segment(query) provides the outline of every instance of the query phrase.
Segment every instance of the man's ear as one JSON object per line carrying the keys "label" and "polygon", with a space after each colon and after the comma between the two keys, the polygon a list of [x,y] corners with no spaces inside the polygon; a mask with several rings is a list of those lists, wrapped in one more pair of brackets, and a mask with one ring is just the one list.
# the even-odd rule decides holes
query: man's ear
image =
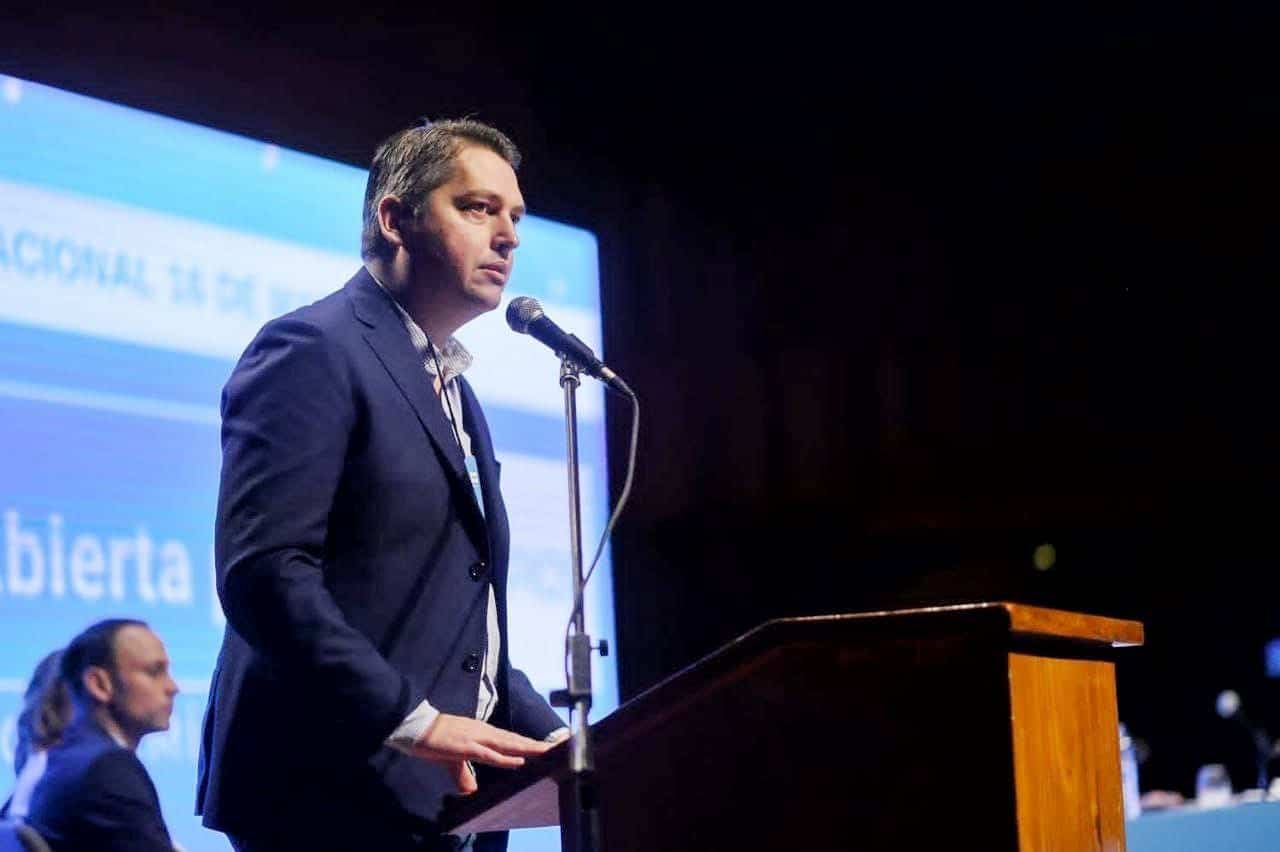
{"label": "man's ear", "polygon": [[98,703],[104,704],[109,702],[113,696],[114,688],[113,680],[109,671],[101,666],[90,666],[83,672],[82,681],[86,692]]}
{"label": "man's ear", "polygon": [[377,213],[380,230],[385,240],[393,246],[398,248],[404,245],[403,225],[412,215],[412,210],[398,197],[394,195],[387,195],[382,198],[378,204]]}

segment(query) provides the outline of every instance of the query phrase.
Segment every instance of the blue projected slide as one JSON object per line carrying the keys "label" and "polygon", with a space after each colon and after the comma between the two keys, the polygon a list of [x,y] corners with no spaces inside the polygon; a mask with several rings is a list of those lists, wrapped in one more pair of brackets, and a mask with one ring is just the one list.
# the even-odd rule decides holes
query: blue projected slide
{"label": "blue projected slide", "polygon": [[[265,320],[338,289],[357,268],[364,171],[266,144],[0,76],[0,773],[11,773],[20,696],[36,662],[92,621],[113,615],[147,620],[166,643],[181,690],[169,731],[147,736],[138,752],[155,780],[173,838],[189,852],[230,849],[222,835],[202,829],[192,813],[200,729],[209,681],[225,621],[213,590],[212,529],[220,463],[218,402],[221,388],[242,349]],[[458,336],[477,358],[468,375],[484,403],[503,467],[503,488],[512,524],[511,655],[543,692],[563,685],[562,641],[570,604],[564,437],[557,360],[536,342],[508,331],[500,309],[466,326]],[[599,348],[597,242],[589,232],[528,216],[509,293],[534,295],[562,323]],[[579,394],[585,541],[593,545],[607,517],[602,389],[591,382]],[[608,564],[597,570],[587,608],[592,635],[614,638]],[[611,658],[596,662],[597,713],[609,712],[618,702]],[[559,849],[554,829],[514,834],[515,849]]]}

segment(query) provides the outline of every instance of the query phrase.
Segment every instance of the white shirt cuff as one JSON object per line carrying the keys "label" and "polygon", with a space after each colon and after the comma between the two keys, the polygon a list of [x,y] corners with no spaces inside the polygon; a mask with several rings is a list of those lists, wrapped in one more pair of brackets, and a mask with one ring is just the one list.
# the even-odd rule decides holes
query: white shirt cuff
{"label": "white shirt cuff", "polygon": [[569,737],[571,733],[570,728],[566,726],[562,726],[549,733],[544,739],[545,742],[558,743]]}
{"label": "white shirt cuff", "polygon": [[423,735],[440,714],[428,701],[424,700],[407,716],[385,741],[385,744],[407,754],[413,755],[413,746]]}

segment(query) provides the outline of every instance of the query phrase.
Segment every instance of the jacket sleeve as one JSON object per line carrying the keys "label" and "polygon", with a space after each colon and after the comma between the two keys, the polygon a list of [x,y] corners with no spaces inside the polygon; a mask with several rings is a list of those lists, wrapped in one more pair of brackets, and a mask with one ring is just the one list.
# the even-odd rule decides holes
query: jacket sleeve
{"label": "jacket sleeve", "polygon": [[566,725],[559,715],[553,710],[545,698],[535,690],[527,676],[521,671],[513,667],[509,669],[508,688],[510,705],[511,727],[514,732],[536,739],[544,739],[552,732]]}
{"label": "jacket sleeve", "polygon": [[305,684],[308,699],[322,703],[326,717],[342,721],[343,746],[372,754],[424,695],[415,694],[408,679],[395,670],[364,635],[349,625],[324,583],[324,547],[330,518],[357,412],[349,360],[317,327],[287,316],[267,325],[246,351],[224,390],[222,402],[222,470],[217,513],[216,552],[218,591],[228,622],[252,648],[295,683]]}

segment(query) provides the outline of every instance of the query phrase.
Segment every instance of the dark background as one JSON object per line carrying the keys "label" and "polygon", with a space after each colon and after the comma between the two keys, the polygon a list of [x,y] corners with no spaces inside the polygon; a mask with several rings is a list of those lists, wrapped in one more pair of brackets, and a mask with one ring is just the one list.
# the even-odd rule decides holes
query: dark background
{"label": "dark background", "polygon": [[[0,31],[0,71],[364,166],[379,139],[419,117],[472,114],[508,130],[526,154],[521,183],[535,213],[589,227],[600,237],[607,358],[645,402],[636,494],[613,540],[622,692],[626,698],[768,617],[999,597],[1144,620],[1148,646],[1122,655],[1121,716],[1149,748],[1142,787],[1191,791],[1196,765],[1226,759],[1240,788],[1251,780],[1247,736],[1212,713],[1217,691],[1236,687],[1250,713],[1280,732],[1280,682],[1264,677],[1262,644],[1279,633],[1274,339],[1280,142],[1275,4],[1233,4],[1202,12],[1158,2],[1092,13],[1067,2],[1034,11],[924,3],[890,11],[822,11],[791,4],[752,15],[641,7],[526,11],[364,2],[341,14],[311,6],[199,9],[158,3],[85,11],[59,4],[6,11]],[[621,407],[609,410],[615,490],[622,477],[628,418]],[[1031,552],[1044,542],[1057,549],[1052,569],[1035,570]]]}

